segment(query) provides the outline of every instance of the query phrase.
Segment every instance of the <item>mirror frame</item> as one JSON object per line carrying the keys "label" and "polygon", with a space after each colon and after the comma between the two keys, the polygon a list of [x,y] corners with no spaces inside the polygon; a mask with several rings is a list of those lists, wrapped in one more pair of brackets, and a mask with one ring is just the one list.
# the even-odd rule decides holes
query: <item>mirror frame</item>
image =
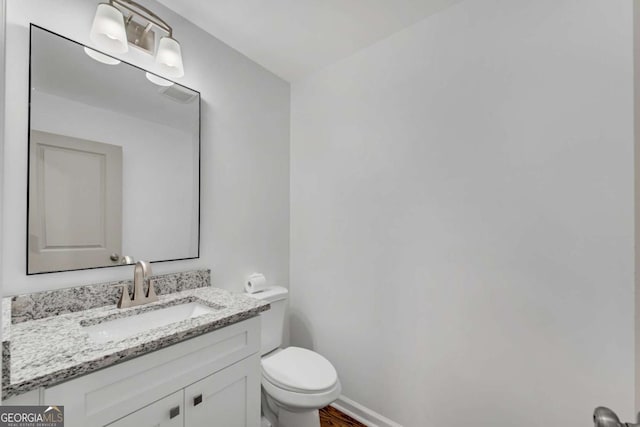
{"label": "mirror frame", "polygon": [[[82,48],[87,47],[102,54],[120,61],[143,72],[147,72],[197,93],[198,99],[198,146],[197,150],[198,158],[198,201],[197,224],[198,229],[197,236],[197,256],[162,260],[152,260],[148,262],[155,263],[200,259],[201,225],[202,179],[202,127],[201,123],[202,115],[202,99],[200,91],[194,89],[184,85],[169,78],[162,76],[97,49],[91,46],[87,46],[79,42],[50,30],[34,23],[30,23],[29,30],[29,61],[28,92],[27,141],[27,168],[26,217],[26,236],[25,267],[27,276],[55,273],[78,271],[131,266],[131,264],[122,264],[90,267],[74,269],[45,271],[41,272],[29,272],[29,240],[30,188],[31,118],[32,110],[31,106],[32,98],[32,53],[33,33],[34,29],[38,29],[75,44]],[[134,258],[138,260],[145,258]]]}

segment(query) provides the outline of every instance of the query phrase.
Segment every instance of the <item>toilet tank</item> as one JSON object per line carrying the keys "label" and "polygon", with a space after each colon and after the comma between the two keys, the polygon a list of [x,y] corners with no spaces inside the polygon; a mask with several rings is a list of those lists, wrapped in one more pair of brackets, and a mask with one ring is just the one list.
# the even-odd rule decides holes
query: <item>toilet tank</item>
{"label": "toilet tank", "polygon": [[253,298],[259,299],[270,303],[271,309],[264,311],[260,314],[261,322],[261,354],[264,355],[282,346],[283,332],[288,293],[287,288],[274,286],[263,291],[247,295]]}

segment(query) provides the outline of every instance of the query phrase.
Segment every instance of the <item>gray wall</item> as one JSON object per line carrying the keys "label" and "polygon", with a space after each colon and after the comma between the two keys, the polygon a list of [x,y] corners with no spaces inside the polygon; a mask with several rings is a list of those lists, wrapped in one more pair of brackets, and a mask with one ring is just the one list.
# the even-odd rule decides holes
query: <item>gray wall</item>
{"label": "gray wall", "polygon": [[[199,260],[157,264],[153,265],[154,272],[160,273],[197,268],[212,268],[214,284],[232,290],[241,290],[246,276],[255,271],[263,272],[276,283],[287,286],[289,269],[289,149],[290,89],[287,83],[162,6],[152,1],[142,1],[174,27],[174,35],[182,44],[186,74],[179,82],[201,91],[203,104],[202,117],[202,157],[201,256]],[[34,276],[25,276],[27,158],[28,64],[29,22],[34,23],[85,44],[90,44],[89,31],[98,1],[70,0],[52,2],[48,0],[7,0],[7,54],[9,67],[6,74],[7,140],[3,162],[6,178],[1,208],[6,232],[2,244],[4,295],[131,277],[133,268],[127,267]],[[153,58],[131,48],[121,59],[154,71]],[[142,217],[154,212],[142,212]]]}
{"label": "gray wall", "polygon": [[292,344],[312,346],[337,366],[346,396],[406,426],[460,426],[468,424],[499,427],[588,426],[593,407],[608,404],[628,420],[634,420],[634,226],[632,2],[625,0],[467,0],[292,85],[291,222]]}

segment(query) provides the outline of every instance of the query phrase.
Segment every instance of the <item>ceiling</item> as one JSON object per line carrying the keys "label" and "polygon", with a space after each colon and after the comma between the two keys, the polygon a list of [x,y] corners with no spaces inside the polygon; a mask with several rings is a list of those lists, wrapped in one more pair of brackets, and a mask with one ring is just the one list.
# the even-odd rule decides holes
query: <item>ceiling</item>
{"label": "ceiling", "polygon": [[158,0],[164,5],[284,79],[294,81],[341,59],[461,0],[232,0]]}

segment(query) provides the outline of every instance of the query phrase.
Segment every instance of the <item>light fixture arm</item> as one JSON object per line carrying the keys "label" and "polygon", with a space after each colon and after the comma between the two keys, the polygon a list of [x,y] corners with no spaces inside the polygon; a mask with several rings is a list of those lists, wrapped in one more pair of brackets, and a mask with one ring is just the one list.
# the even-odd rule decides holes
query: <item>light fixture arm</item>
{"label": "light fixture arm", "polygon": [[[157,15],[145,7],[132,0],[109,0],[109,4],[113,6],[118,6],[131,12],[132,14],[140,16],[151,24],[168,33],[168,36],[172,38],[173,28]],[[131,17],[127,18],[131,20]]]}

